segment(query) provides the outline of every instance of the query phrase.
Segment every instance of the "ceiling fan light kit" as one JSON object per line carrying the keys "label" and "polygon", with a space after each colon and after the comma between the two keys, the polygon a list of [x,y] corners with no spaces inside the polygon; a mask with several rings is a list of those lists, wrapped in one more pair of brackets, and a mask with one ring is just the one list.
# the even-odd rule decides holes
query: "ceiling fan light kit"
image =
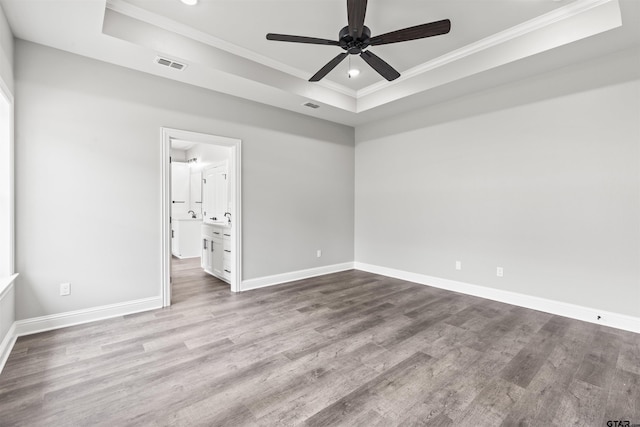
{"label": "ceiling fan light kit", "polygon": [[371,37],[371,31],[364,23],[366,12],[367,0],[347,0],[348,25],[340,30],[337,41],[327,39],[290,35],[269,33],[265,36],[269,40],[335,46],[339,46],[345,51],[337,55],[308,80],[312,82],[318,82],[331,71],[349,55],[358,55],[377,72],[389,82],[400,77],[400,73],[379,57],[370,51],[368,47],[420,39],[449,33],[452,23],[447,19],[415,26]]}

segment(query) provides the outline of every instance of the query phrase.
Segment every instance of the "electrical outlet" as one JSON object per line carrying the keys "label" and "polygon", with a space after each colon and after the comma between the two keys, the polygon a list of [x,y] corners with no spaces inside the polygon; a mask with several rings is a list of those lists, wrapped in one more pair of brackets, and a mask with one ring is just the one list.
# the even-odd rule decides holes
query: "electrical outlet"
{"label": "electrical outlet", "polygon": [[503,268],[501,267],[497,267],[496,273],[497,277],[503,277],[504,271],[503,273]]}
{"label": "electrical outlet", "polygon": [[60,296],[65,296],[70,295],[70,283],[64,283],[60,284]]}
{"label": "electrical outlet", "polygon": [[462,261],[456,261],[455,264],[455,268],[456,270],[460,270],[462,269],[461,262]]}
{"label": "electrical outlet", "polygon": [[322,255],[322,252],[319,248],[316,253],[316,255],[319,259]]}

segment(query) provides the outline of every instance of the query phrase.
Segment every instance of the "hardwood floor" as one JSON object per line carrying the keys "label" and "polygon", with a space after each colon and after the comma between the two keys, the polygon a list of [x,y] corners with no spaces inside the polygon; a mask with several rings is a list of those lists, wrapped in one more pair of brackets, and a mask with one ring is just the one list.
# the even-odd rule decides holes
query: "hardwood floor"
{"label": "hardwood floor", "polygon": [[203,273],[191,259],[174,263],[173,307],[19,338],[0,377],[0,426],[139,426],[144,425],[277,426],[284,425],[407,426],[412,425],[463,426],[605,426],[608,420],[625,420],[640,424],[640,335],[354,270],[239,294],[229,293],[228,285]]}

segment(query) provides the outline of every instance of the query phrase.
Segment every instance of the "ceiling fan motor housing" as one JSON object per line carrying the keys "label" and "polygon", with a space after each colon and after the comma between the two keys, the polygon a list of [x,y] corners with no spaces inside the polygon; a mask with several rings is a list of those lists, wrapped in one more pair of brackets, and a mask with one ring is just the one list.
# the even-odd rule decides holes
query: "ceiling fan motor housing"
{"label": "ceiling fan motor housing", "polygon": [[339,43],[341,48],[345,50],[350,54],[355,55],[359,54],[370,45],[370,38],[371,34],[370,30],[367,26],[363,26],[363,30],[360,38],[354,39],[350,34],[349,27],[347,26],[340,30],[339,35]]}

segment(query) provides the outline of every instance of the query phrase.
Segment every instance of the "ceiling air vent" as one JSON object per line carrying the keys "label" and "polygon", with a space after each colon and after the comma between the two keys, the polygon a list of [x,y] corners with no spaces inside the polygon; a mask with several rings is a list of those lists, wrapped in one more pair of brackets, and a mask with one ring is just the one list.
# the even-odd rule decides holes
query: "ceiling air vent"
{"label": "ceiling air vent", "polygon": [[310,108],[315,109],[319,108],[319,105],[309,102],[305,102],[307,103],[302,104],[303,106],[308,107]]}
{"label": "ceiling air vent", "polygon": [[155,58],[155,62],[160,65],[172,68],[178,70],[182,70],[186,68],[186,64],[180,63],[176,61],[162,57],[158,56]]}

